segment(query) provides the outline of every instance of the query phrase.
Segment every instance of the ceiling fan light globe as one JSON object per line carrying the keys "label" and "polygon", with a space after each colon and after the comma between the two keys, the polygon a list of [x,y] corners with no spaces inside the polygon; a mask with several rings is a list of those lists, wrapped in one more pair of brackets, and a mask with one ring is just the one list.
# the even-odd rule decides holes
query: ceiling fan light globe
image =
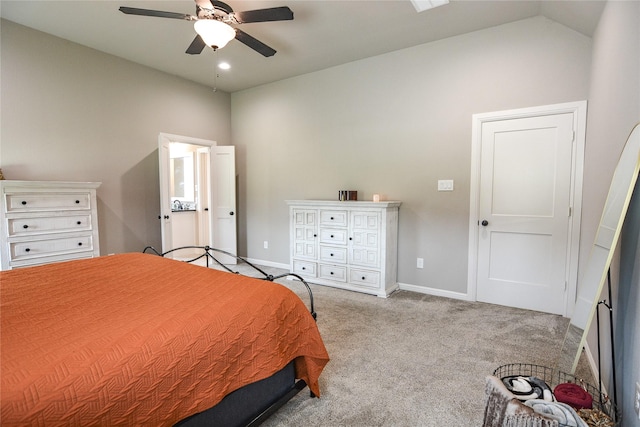
{"label": "ceiling fan light globe", "polygon": [[234,29],[226,23],[212,19],[203,19],[195,21],[194,28],[198,35],[202,38],[206,45],[216,48],[223,48],[230,40],[234,39],[236,34]]}

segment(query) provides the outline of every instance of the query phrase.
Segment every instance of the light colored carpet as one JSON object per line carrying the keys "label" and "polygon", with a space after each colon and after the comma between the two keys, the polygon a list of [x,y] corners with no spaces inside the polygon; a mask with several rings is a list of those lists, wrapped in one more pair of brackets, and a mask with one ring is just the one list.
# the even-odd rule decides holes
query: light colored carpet
{"label": "light colored carpet", "polygon": [[519,362],[546,365],[554,363],[560,350],[568,321],[562,317],[480,303],[473,303],[400,291],[386,299],[320,286],[313,286],[318,316],[318,325],[331,359],[320,379],[321,395],[320,399],[310,399],[307,390],[303,391],[267,421],[263,426],[481,426],[484,408],[484,380],[500,365]]}
{"label": "light colored carpet", "polygon": [[[554,366],[560,351],[569,320],[559,316],[481,303],[474,303],[401,291],[394,293],[388,299],[311,284],[314,293],[319,329],[331,358],[320,379],[321,395],[319,399],[311,399],[306,388],[262,425],[267,427],[284,426],[426,426],[478,427],[483,423],[485,377],[503,364],[520,363]],[[292,289],[307,303],[306,292],[300,283],[284,279],[279,282]],[[281,270],[264,268],[268,273],[276,275]]]}

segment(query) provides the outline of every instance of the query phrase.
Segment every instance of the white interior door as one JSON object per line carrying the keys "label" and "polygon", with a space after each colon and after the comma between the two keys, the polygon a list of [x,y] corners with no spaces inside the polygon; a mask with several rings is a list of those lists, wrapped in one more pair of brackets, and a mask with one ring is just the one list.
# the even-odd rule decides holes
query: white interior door
{"label": "white interior door", "polygon": [[[213,203],[213,235],[214,247],[235,254],[237,253],[236,215],[235,156],[235,151],[233,146],[217,146],[212,148],[212,169],[215,173],[213,178],[213,182],[211,199]],[[220,260],[225,263],[235,264],[237,259],[230,257],[221,257]]]}
{"label": "white interior door", "polygon": [[171,221],[172,217],[170,186],[171,177],[170,168],[170,140],[166,138],[159,138],[159,165],[160,199],[160,214],[159,218],[161,223],[162,253],[173,248],[172,229],[172,225]]}
{"label": "white interior door", "polygon": [[504,305],[564,315],[566,305],[571,207],[572,155],[574,136],[574,115],[570,113],[504,120],[483,123],[481,131],[481,152],[477,268],[477,300]]}
{"label": "white interior door", "polygon": [[213,246],[210,228],[211,221],[210,200],[210,183],[211,179],[210,168],[210,157],[211,151],[210,147],[204,147],[197,150],[198,186],[198,198],[199,202],[196,208],[198,215],[198,229],[197,244],[200,246]]}

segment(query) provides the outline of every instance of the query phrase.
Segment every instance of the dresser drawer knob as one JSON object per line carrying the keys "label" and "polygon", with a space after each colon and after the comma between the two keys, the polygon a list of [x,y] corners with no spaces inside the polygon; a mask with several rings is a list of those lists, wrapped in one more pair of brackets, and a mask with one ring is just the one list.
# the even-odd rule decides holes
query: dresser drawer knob
{"label": "dresser drawer knob", "polygon": [[331,253],[330,256],[333,257],[334,255],[335,254]]}
{"label": "dresser drawer knob", "polygon": [[333,233],[332,235],[330,235],[331,238],[335,238],[334,237]]}
{"label": "dresser drawer knob", "polygon": [[331,270],[330,275],[334,275],[334,272],[332,271]]}
{"label": "dresser drawer knob", "polygon": [[75,203],[78,204],[80,203],[80,200],[75,200]]}
{"label": "dresser drawer knob", "polygon": [[30,227],[26,224],[24,225],[23,226],[24,229],[26,229]]}
{"label": "dresser drawer knob", "polygon": [[77,225],[81,225],[83,223],[81,221],[77,221]]}
{"label": "dresser drawer knob", "polygon": [[302,270],[306,270],[306,267],[302,267]]}
{"label": "dresser drawer knob", "polygon": [[78,242],[78,246],[82,246],[84,244],[82,242]]}
{"label": "dresser drawer knob", "polygon": [[32,250],[29,248],[25,248],[25,252],[29,252]]}
{"label": "dresser drawer knob", "polygon": [[334,217],[330,217],[331,220],[334,220]]}
{"label": "dresser drawer knob", "polygon": [[367,278],[364,276],[362,276],[362,280],[365,280]]}
{"label": "dresser drawer knob", "polygon": [[22,205],[26,205],[28,203],[26,201],[22,201],[21,203]]}

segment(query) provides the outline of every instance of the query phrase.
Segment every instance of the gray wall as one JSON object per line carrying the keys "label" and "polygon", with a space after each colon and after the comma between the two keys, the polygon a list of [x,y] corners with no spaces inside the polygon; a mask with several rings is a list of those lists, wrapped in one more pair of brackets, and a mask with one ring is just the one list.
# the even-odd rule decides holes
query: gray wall
{"label": "gray wall", "polygon": [[148,244],[160,247],[158,163],[158,133],[163,132],[215,140],[221,145],[230,145],[230,95],[166,74],[2,20],[1,25],[1,102],[2,114],[0,146],[0,166],[7,179],[88,181],[102,181],[102,186],[97,190],[101,254],[141,250]]}
{"label": "gray wall", "polygon": [[[640,122],[640,2],[609,1],[605,7],[593,40],[593,64],[591,70],[584,189],[583,246],[592,244],[613,173],[626,140],[634,125]],[[623,411],[623,426],[640,426],[640,422],[634,412],[633,399],[636,382],[640,382],[640,300],[639,296],[640,276],[640,192],[637,184],[631,207],[624,226],[617,252],[612,265],[613,297],[611,302],[605,290],[601,298],[613,303],[615,318],[615,331],[616,370],[618,386],[618,403]],[[613,396],[608,312],[601,306],[601,334],[602,340],[603,382]],[[594,323],[590,329],[588,344],[595,360],[597,360],[597,343],[596,328]],[[583,259],[590,254],[586,248],[582,251]]]}
{"label": "gray wall", "polygon": [[[336,199],[338,189],[358,190],[358,198],[370,200],[373,193],[380,193],[388,200],[402,200],[399,227],[399,282],[466,295],[467,287],[468,237],[472,114],[588,99],[591,39],[541,16],[367,59],[232,94],[232,118],[233,140],[238,152],[240,178],[241,252],[253,258],[288,263],[289,243],[287,199]],[[454,179],[456,189],[451,193],[437,192],[437,179]],[[424,269],[416,269],[416,257],[424,258]],[[263,240],[270,241],[269,250],[263,249]]]}

